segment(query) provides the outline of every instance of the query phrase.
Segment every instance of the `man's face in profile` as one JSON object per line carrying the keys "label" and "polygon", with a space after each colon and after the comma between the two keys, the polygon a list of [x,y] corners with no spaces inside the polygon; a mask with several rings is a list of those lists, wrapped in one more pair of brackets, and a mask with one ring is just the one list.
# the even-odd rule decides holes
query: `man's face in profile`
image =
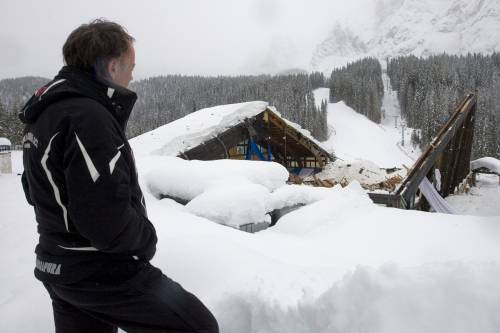
{"label": "man's face in profile", "polygon": [[135,66],[135,51],[134,46],[130,43],[129,49],[123,54],[119,58],[111,60],[108,66],[109,71],[112,81],[116,84],[126,88],[129,84],[133,77],[132,73]]}

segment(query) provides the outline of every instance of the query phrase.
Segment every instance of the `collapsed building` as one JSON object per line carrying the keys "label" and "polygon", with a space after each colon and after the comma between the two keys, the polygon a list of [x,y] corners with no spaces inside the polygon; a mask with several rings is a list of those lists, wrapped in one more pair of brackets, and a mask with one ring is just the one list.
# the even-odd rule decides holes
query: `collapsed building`
{"label": "collapsed building", "polygon": [[334,155],[330,152],[306,130],[294,123],[286,119],[273,107],[266,102],[255,101],[251,102],[225,105],[200,110],[158,128],[141,136],[142,151],[169,156],[175,156],[189,160],[240,159],[270,161],[279,163],[286,167],[291,173],[304,175],[321,171],[324,166],[335,159]]}
{"label": "collapsed building", "polygon": [[[335,156],[306,130],[286,119],[273,107],[264,102],[257,101],[244,103],[225,105],[200,110],[142,135],[138,151],[148,154],[155,154],[178,157],[189,160],[240,159],[270,161],[279,163],[286,167],[290,173],[300,176],[295,179],[299,182],[303,179],[313,177],[315,186],[333,187],[334,183],[317,179],[314,175],[322,170],[329,163],[335,161]],[[369,196],[375,203],[397,208],[429,210],[432,206],[436,211],[450,212],[443,199],[469,180],[470,174],[470,163],[477,98],[475,94],[468,94],[456,108],[445,125],[440,129],[437,135],[410,169],[404,178],[398,174],[381,183],[385,191],[370,192]],[[387,175],[393,173],[397,168],[393,170],[384,169]]]}

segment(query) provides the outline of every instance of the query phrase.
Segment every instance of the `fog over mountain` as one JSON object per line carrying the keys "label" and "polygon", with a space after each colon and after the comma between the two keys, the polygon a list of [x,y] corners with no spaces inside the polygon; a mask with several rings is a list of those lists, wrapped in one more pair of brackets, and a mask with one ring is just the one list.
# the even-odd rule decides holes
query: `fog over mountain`
{"label": "fog over mountain", "polygon": [[500,51],[500,0],[351,0],[347,2],[339,0],[215,0],[211,1],[183,0],[150,1],[145,6],[131,0],[112,0],[104,2],[89,0],[84,3],[69,3],[62,0],[53,0],[42,5],[34,0],[3,1],[0,13],[0,41],[2,48],[0,55],[0,79],[24,76],[52,77],[62,64],[61,48],[69,32],[81,24],[100,16],[123,24],[136,39],[137,64],[135,74],[136,79],[166,74],[209,75],[271,74],[318,70],[330,72],[333,68],[367,56],[382,58],[411,54],[426,56],[432,54],[445,52],[453,54],[471,52],[485,52]]}
{"label": "fog over mountain", "polygon": [[312,50],[301,49],[302,55],[285,53],[292,48],[289,41],[285,49],[282,42],[273,44],[267,60],[260,60],[262,72],[268,67],[290,66],[313,70],[329,72],[334,68],[367,56],[374,56],[380,59],[405,55],[427,56],[440,53],[463,54],[470,52],[492,53],[494,51],[500,51],[500,36],[497,32],[500,28],[500,1],[496,0],[379,0],[359,13],[355,20],[344,17],[334,21],[326,37],[318,41]]}

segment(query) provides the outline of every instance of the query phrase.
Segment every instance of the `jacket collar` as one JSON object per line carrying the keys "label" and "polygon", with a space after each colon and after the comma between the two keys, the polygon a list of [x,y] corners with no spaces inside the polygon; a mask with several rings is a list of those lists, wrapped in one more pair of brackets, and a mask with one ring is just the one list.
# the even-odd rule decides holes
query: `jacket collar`
{"label": "jacket collar", "polygon": [[82,91],[87,96],[96,100],[102,104],[113,113],[124,130],[125,128],[137,98],[136,93],[124,87],[119,86],[108,80],[102,79],[96,76],[94,72],[85,71],[71,66],[64,66],[54,80],[62,79],[66,79],[78,89]]}
{"label": "jacket collar", "polygon": [[128,89],[117,85],[110,81],[98,78],[93,72],[83,70],[69,66],[64,66],[54,79],[46,85],[38,90],[26,104],[20,114],[21,120],[26,123],[33,123],[48,105],[63,99],[78,96],[83,96],[91,98],[97,101],[109,110],[115,117],[124,131],[134,105],[137,99],[137,95],[132,91]]}

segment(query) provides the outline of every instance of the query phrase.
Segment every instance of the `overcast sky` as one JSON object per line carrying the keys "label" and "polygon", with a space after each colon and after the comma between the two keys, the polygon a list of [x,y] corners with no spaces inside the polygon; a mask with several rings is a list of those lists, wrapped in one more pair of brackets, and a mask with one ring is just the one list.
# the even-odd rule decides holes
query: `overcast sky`
{"label": "overcast sky", "polygon": [[120,0],[96,0],[74,1],[50,0],[44,1],[22,0],[0,0],[0,79],[4,78],[31,75],[52,77],[62,65],[61,48],[68,34],[79,25],[99,17],[115,21],[125,26],[136,39],[136,79],[163,74],[197,74],[201,75],[240,74],[251,72],[253,64],[266,54],[277,41],[290,41],[298,51],[310,56],[311,49],[326,36],[338,18],[345,20],[356,17],[361,9],[372,0],[161,0],[136,1]]}

